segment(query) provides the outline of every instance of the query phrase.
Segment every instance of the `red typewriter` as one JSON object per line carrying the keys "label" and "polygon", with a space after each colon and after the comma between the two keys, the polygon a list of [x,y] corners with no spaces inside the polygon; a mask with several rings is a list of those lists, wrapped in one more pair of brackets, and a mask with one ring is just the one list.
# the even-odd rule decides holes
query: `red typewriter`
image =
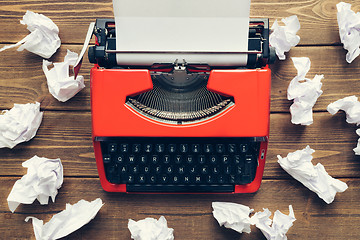
{"label": "red typewriter", "polygon": [[[156,52],[157,56],[167,55],[165,58],[154,57],[153,61],[144,55],[155,53],[151,51],[118,51],[116,37],[121,34],[116,29],[116,21],[112,19],[97,19],[93,33],[96,37],[96,44],[88,49],[89,61],[95,65],[91,70],[91,97],[93,146],[101,184],[104,190],[112,192],[163,193],[248,193],[257,191],[260,186],[264,168],[269,134],[269,116],[271,73],[267,65],[275,58],[272,50],[269,46],[269,28],[268,19],[250,19],[247,39],[247,51],[236,52],[246,59],[240,63],[217,63],[217,53],[207,53],[210,57],[205,56],[200,62],[197,57],[174,57],[177,53]],[[129,55],[129,63],[118,58],[118,54]],[[146,59],[136,62],[133,58]],[[187,55],[197,55],[195,51]],[[228,53],[220,53],[226,58]]]}

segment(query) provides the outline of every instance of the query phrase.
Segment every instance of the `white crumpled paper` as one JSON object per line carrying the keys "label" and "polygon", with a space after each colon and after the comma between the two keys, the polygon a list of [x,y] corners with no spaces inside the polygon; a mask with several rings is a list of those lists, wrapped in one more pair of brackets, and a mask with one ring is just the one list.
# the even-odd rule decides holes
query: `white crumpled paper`
{"label": "white crumpled paper", "polygon": [[297,70],[297,76],[294,77],[290,83],[287,90],[287,96],[288,100],[294,100],[293,104],[290,107],[290,112],[292,116],[291,121],[294,124],[309,125],[313,123],[313,114],[312,109],[316,102],[318,98],[323,92],[321,89],[322,85],[321,81],[324,77],[324,75],[316,75],[312,80],[305,77],[310,68],[311,63],[309,58],[305,57],[293,57],[292,59],[295,67]]}
{"label": "white crumpled paper", "polygon": [[36,102],[35,103],[19,104],[14,104],[13,108],[9,110],[4,110],[0,116],[0,148],[12,148],[18,144],[24,142],[31,140],[35,136],[38,129],[41,123],[43,115],[43,112],[40,112],[40,103]]}
{"label": "white crumpled paper", "polygon": [[58,192],[57,190],[60,188],[63,182],[63,167],[60,159],[50,159],[42,157],[39,157],[35,155],[35,156],[28,160],[22,163],[23,167],[27,168],[27,173],[20,179],[16,181],[7,199],[9,208],[13,213],[20,203],[25,204],[32,204],[36,198],[42,205],[48,204],[49,197],[51,197],[53,202],[55,202],[55,198]]}
{"label": "white crumpled paper", "polygon": [[27,11],[20,22],[22,24],[27,26],[27,28],[31,33],[17,43],[12,45],[7,45],[0,49],[0,52],[10,48],[21,46],[16,50],[21,51],[25,49],[44,58],[50,58],[56,51],[60,47],[61,43],[59,36],[59,30],[56,24],[50,19],[42,14],[35,13],[31,11]]}
{"label": "white crumpled paper", "polygon": [[334,199],[337,192],[344,192],[348,188],[347,184],[339,180],[332,178],[325,170],[324,166],[319,163],[315,166],[311,162],[313,158],[312,155],[315,151],[308,146],[302,150],[298,150],[294,152],[288,154],[287,157],[283,158],[278,154],[278,162],[283,169],[294,178],[300,182],[309,189],[314,192],[322,199],[329,205]]}
{"label": "white crumpled paper", "polygon": [[167,223],[167,222],[164,216],[162,216],[157,220],[153,218],[146,218],[142,220],[136,221],[129,219],[128,226],[128,228],[131,233],[131,238],[135,240],[173,240],[174,238],[173,233],[174,229],[172,228],[168,228]]}
{"label": "white crumpled paper", "polygon": [[[359,138],[357,143],[357,147],[352,150],[355,152],[355,155],[360,155],[360,138]],[[356,132],[358,135],[359,137],[360,135],[360,129],[357,129]]]}
{"label": "white crumpled paper", "polygon": [[[81,90],[85,87],[84,80],[83,76],[79,75],[74,80],[74,76],[70,76],[69,68],[75,64],[78,58],[78,54],[67,50],[67,54],[64,59],[64,62],[57,63],[53,63],[43,59],[43,71],[47,79],[48,88],[50,93],[59,101],[64,102],[68,100],[78,93]],[[53,68],[49,70],[49,66],[53,65]]]}
{"label": "white crumpled paper", "polygon": [[[340,99],[332,103],[331,103],[327,106],[327,110],[330,114],[334,115],[335,114],[340,110],[341,110],[345,111],[346,115],[346,121],[351,124],[355,124],[360,125],[360,102],[359,102],[357,97],[353,95],[353,96],[346,97],[342,99]],[[356,155],[360,155],[360,137],[358,140],[357,147],[353,149]],[[360,129],[357,129],[356,133],[360,136]]]}
{"label": "white crumpled paper", "polygon": [[293,205],[289,205],[289,215],[286,215],[277,210],[274,214],[273,220],[270,219],[271,213],[268,209],[263,209],[263,212],[257,212],[251,219],[252,224],[256,225],[256,227],[260,229],[266,238],[268,240],[286,240],[287,238],[286,234],[291,226],[292,226],[294,221],[296,220],[292,206]]}
{"label": "white crumpled paper", "polygon": [[100,208],[104,205],[101,200],[102,199],[98,198],[91,202],[81,200],[73,205],[69,204],[66,204],[66,209],[57,214],[54,215],[49,222],[43,224],[43,220],[40,220],[34,217],[26,217],[25,221],[27,222],[32,218],[33,229],[37,240],[51,240],[58,239],[64,237],[77,230],[94,219]]}
{"label": "white crumpled paper", "polygon": [[356,13],[350,9],[352,4],[341,2],[336,5],[338,13],[337,14],[337,18],[338,22],[340,39],[344,46],[344,47],[348,52],[346,55],[346,62],[351,63],[360,53],[360,12]]}
{"label": "white crumpled paper", "polygon": [[292,15],[294,16],[291,16],[281,20],[285,25],[286,26],[280,26],[277,21],[278,20],[275,20],[271,28],[272,32],[269,39],[269,42],[272,47],[274,47],[277,55],[280,60],[285,60],[286,58],[285,54],[283,53],[290,51],[290,49],[298,44],[300,40],[300,37],[296,34],[300,28],[300,24],[298,19],[296,15]]}
{"label": "white crumpled paper", "polygon": [[351,124],[355,124],[359,125],[360,123],[360,102],[359,102],[357,97],[355,96],[349,96],[331,103],[327,106],[327,110],[330,114],[334,115],[335,114],[340,110],[341,110],[345,111],[346,115],[346,121]]}
{"label": "white crumpled paper", "polygon": [[250,225],[250,219],[249,214],[254,211],[245,205],[227,202],[212,202],[213,212],[213,216],[218,222],[220,226],[224,226],[228,228],[232,229],[240,233],[244,232],[249,233],[251,232]]}

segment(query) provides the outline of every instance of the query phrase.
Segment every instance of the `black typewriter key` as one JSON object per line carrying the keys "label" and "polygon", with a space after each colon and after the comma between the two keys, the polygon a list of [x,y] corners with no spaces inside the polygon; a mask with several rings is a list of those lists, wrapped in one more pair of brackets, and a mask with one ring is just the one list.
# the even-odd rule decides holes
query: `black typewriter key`
{"label": "black typewriter key", "polygon": [[156,144],[155,147],[155,151],[158,153],[160,153],[164,152],[165,148],[165,145],[163,144]]}
{"label": "black typewriter key", "polygon": [[173,176],[171,179],[173,180],[171,182],[175,184],[178,184],[180,181],[180,177],[177,176]]}
{"label": "black typewriter key", "polygon": [[140,184],[144,184],[145,182],[145,176],[143,175],[139,175],[138,177],[138,181]]}
{"label": "black typewriter key", "polygon": [[242,174],[243,172],[243,171],[242,167],[238,166],[236,168],[236,173],[238,174]]}
{"label": "black typewriter key", "polygon": [[246,153],[248,150],[248,145],[246,144],[240,144],[240,150],[242,153]]}
{"label": "black typewriter key", "polygon": [[109,166],[106,171],[108,176],[113,176],[115,174],[116,170],[116,166]]}
{"label": "black typewriter key", "polygon": [[180,152],[183,153],[187,153],[188,151],[188,145],[186,144],[180,144]]}
{"label": "black typewriter key", "polygon": [[169,144],[168,147],[168,152],[171,153],[175,153],[176,151],[176,145],[174,144]]}
{"label": "black typewriter key", "polygon": [[183,181],[185,184],[189,184],[190,182],[190,177],[189,176],[185,176],[183,177]]}
{"label": "black typewriter key", "polygon": [[198,157],[198,161],[200,164],[204,164],[206,161],[206,157],[203,155],[199,155]]}
{"label": "black typewriter key", "polygon": [[182,156],[180,155],[176,155],[174,160],[176,164],[180,164],[182,161]]}
{"label": "black typewriter key", "polygon": [[241,163],[241,159],[240,155],[235,155],[234,158],[234,164],[236,165],[240,165]]}
{"label": "black typewriter key", "polygon": [[148,153],[152,152],[152,144],[145,144],[144,146],[144,150],[147,154]]}
{"label": "black typewriter key", "polygon": [[161,173],[161,166],[156,166],[155,169],[155,173],[157,174]]}
{"label": "black typewriter key", "polygon": [[213,167],[212,170],[213,175],[214,174],[218,174],[219,172],[219,167]]}
{"label": "black typewriter key", "polygon": [[136,160],[134,155],[129,155],[128,158],[128,162],[131,164],[135,163],[135,159]]}
{"label": "black typewriter key", "polygon": [[162,175],[159,180],[161,180],[159,181],[163,184],[166,184],[168,182],[169,178],[167,175]]}
{"label": "black typewriter key", "polygon": [[203,166],[202,168],[201,166],[201,173],[204,174],[208,174],[208,167],[207,166]]}
{"label": "black typewriter key", "polygon": [[163,163],[165,164],[169,164],[170,162],[170,156],[168,155],[164,155],[162,159],[163,159]]}
{"label": "black typewriter key", "polygon": [[192,155],[188,155],[186,159],[186,161],[188,164],[192,164],[194,160],[193,161],[193,156]]}
{"label": "black typewriter key", "polygon": [[166,169],[166,172],[167,174],[171,174],[173,172],[173,168],[170,166],[169,165]]}
{"label": "black typewriter key", "polygon": [[115,143],[111,143],[110,145],[109,143],[108,149],[109,147],[108,151],[111,153],[115,153],[117,150],[117,144]]}
{"label": "black typewriter key", "polygon": [[235,175],[230,175],[229,177],[229,181],[231,184],[235,184],[236,180],[235,179]]}
{"label": "black typewriter key", "polygon": [[229,164],[229,156],[225,155],[224,155],[222,156],[221,157],[221,162],[224,164]]}
{"label": "black typewriter key", "polygon": [[133,144],[132,148],[132,152],[135,153],[139,153],[141,150],[141,145],[139,144]]}
{"label": "black typewriter key", "polygon": [[159,156],[157,155],[153,155],[151,159],[151,161],[153,164],[157,164],[159,161]]}
{"label": "black typewriter key", "polygon": [[103,156],[103,160],[104,164],[107,164],[111,162],[111,156],[107,154],[104,154]]}
{"label": "black typewriter key", "polygon": [[212,155],[211,157],[210,155],[210,163],[215,164],[217,163],[217,156],[216,155]]}
{"label": "black typewriter key", "polygon": [[123,166],[119,168],[121,174],[123,174],[127,172],[127,166]]}
{"label": "black typewriter key", "polygon": [[196,172],[196,167],[190,167],[189,172],[191,174],[195,174]]}
{"label": "black typewriter key", "polygon": [[247,155],[245,159],[246,162],[252,162],[252,158],[253,160],[252,156]]}
{"label": "black typewriter key", "polygon": [[206,177],[206,183],[210,184],[213,183],[213,176],[209,175],[207,176]]}
{"label": "black typewriter key", "polygon": [[224,153],[225,149],[223,144],[217,144],[216,147],[216,152],[219,153]]}
{"label": "black typewriter key", "polygon": [[178,168],[178,173],[180,174],[184,174],[185,172],[185,168],[186,167],[182,166]]}
{"label": "black typewriter key", "polygon": [[133,175],[128,175],[127,178],[127,183],[131,183],[130,184],[134,182],[134,180],[135,180]]}
{"label": "black typewriter key", "polygon": [[196,177],[195,175],[194,181],[197,185],[198,184],[202,183],[202,177],[198,175]]}
{"label": "black typewriter key", "polygon": [[213,151],[213,145],[211,144],[205,144],[204,147],[204,152],[207,153],[212,153]]}
{"label": "black typewriter key", "polygon": [[141,155],[140,158],[140,163],[145,164],[147,163],[147,156],[145,155]]}
{"label": "black typewriter key", "polygon": [[236,144],[228,144],[228,152],[231,153],[236,153]]}
{"label": "black typewriter key", "polygon": [[192,148],[191,146],[192,149],[191,149],[193,153],[200,153],[200,145],[198,144],[192,144]]}
{"label": "black typewriter key", "polygon": [[119,155],[118,157],[117,155],[116,162],[120,164],[124,163],[124,159],[125,159],[123,155]]}
{"label": "black typewriter key", "polygon": [[123,153],[127,153],[129,149],[129,145],[128,144],[124,144],[124,143],[120,145],[120,151]]}
{"label": "black typewriter key", "polygon": [[149,181],[152,185],[153,184],[156,182],[156,176],[153,175],[149,177]]}
{"label": "black typewriter key", "polygon": [[143,167],[143,172],[146,174],[150,172],[150,168],[148,166],[144,166],[146,167]]}
{"label": "black typewriter key", "polygon": [[251,162],[246,162],[244,168],[244,175],[249,175],[250,173],[251,166]]}
{"label": "black typewriter key", "polygon": [[225,181],[225,177],[223,175],[219,175],[221,176],[218,176],[218,182],[219,184],[223,184]]}
{"label": "black typewriter key", "polygon": [[136,174],[140,173],[139,172],[139,167],[138,166],[134,166],[130,168],[131,172],[131,173]]}
{"label": "black typewriter key", "polygon": [[231,174],[232,171],[230,170],[232,170],[231,167],[232,166],[225,166],[224,171],[225,174]]}

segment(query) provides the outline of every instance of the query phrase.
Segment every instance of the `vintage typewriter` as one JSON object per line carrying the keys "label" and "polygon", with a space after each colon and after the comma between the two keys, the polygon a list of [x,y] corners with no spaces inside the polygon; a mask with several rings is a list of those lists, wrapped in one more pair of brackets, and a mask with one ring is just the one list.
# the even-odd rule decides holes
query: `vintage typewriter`
{"label": "vintage typewriter", "polygon": [[[248,31],[248,50],[237,54],[245,55],[246,62],[240,66],[236,64],[225,65],[223,61],[217,65],[217,53],[209,53],[211,61],[176,58],[172,61],[152,59],[151,52],[122,52],[116,49],[117,32],[114,19],[97,19],[93,33],[96,37],[96,45],[89,47],[88,55],[90,62],[95,64],[91,71],[91,98],[93,141],[96,161],[103,190],[115,192],[188,193],[233,193],[254,192],[259,188],[263,173],[268,142],[271,74],[267,66],[275,57],[269,45],[269,28],[268,19],[250,19]],[[131,54],[146,58],[146,61],[135,62]],[[119,53],[125,54],[129,61],[116,59]],[[221,53],[220,58],[232,58],[231,54]],[[156,52],[156,56],[169,54]],[[201,58],[204,54],[200,54],[195,59]],[[193,57],[198,53],[192,52]]]}

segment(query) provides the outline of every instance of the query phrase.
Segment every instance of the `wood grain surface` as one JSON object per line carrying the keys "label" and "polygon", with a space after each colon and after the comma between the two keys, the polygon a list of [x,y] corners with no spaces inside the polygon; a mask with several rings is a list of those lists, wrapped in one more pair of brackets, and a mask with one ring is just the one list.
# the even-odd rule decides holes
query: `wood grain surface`
{"label": "wood grain surface", "polygon": [[[4,233],[0,239],[28,239],[33,238],[31,223],[24,223],[24,218],[30,215],[42,219],[46,222],[55,214],[63,210],[67,202],[73,204],[82,199],[90,201],[100,197],[105,204],[95,218],[87,225],[70,235],[65,239],[99,239],[103,238],[110,239],[130,239],[130,234],[127,228],[128,219],[139,220],[149,217],[158,218],[165,215],[169,227],[174,228],[175,239],[191,240],[196,239],[265,239],[259,230],[253,227],[250,234],[242,234],[220,227],[212,215],[211,203],[215,201],[233,202],[247,205],[257,211],[267,208],[273,213],[278,209],[282,212],[288,214],[288,206],[292,204],[297,219],[287,235],[289,239],[360,239],[359,225],[355,224],[359,221],[360,213],[360,183],[358,179],[341,179],[349,185],[349,190],[336,196],[336,201],[328,205],[295,180],[263,180],[262,187],[256,194],[228,195],[147,195],[108,193],[102,190],[98,179],[86,178],[67,178],[59,192],[55,203],[50,203],[46,206],[42,206],[37,203],[19,206],[14,214],[9,212],[5,198],[1,198],[0,218],[5,220],[0,226],[0,231]],[[16,178],[7,177],[0,179],[0,194],[6,196],[9,192],[9,186],[13,185]]]}
{"label": "wood grain surface", "polygon": [[[211,202],[224,201],[245,204],[257,211],[267,208],[272,212],[279,210],[288,215],[288,206],[292,203],[297,219],[287,235],[289,239],[360,239],[360,156],[355,156],[352,149],[356,147],[358,137],[355,132],[358,126],[346,123],[343,111],[333,116],[325,110],[328,104],[341,98],[352,95],[360,96],[360,57],[350,64],[345,61],[346,52],[340,43],[336,14],[336,0],[272,0],[266,1],[252,0],[250,17],[268,17],[271,25],[275,20],[296,14],[300,20],[301,28],[298,34],[301,38],[300,44],[289,52],[285,61],[278,61],[270,67],[272,71],[270,141],[262,185],[258,193],[234,195],[184,195],[145,195],[109,193],[102,190],[98,177],[91,140],[90,85],[90,69],[92,65],[85,59],[80,74],[84,76],[86,88],[66,103],[59,102],[49,93],[45,77],[42,71],[42,58],[26,51],[21,52],[11,49],[0,53],[0,110],[12,108],[14,103],[40,102],[44,118],[35,138],[12,149],[0,149],[0,240],[15,239],[35,239],[31,223],[24,223],[25,216],[35,216],[47,222],[55,214],[65,209],[66,202],[73,204],[82,199],[90,201],[100,197],[105,204],[93,221],[64,239],[130,239],[130,233],[127,228],[128,219],[140,220],[149,217],[158,218],[163,215],[174,230],[175,239],[214,239],[218,240],[237,239],[265,239],[260,231],[253,226],[251,234],[239,234],[234,231],[220,227],[212,215]],[[43,14],[51,18],[59,27],[62,46],[49,61],[61,62],[68,49],[79,53],[89,24],[97,18],[113,18],[112,0],[56,0],[52,1],[34,0],[18,1],[0,0],[0,47],[20,40],[29,33],[19,21],[27,10]],[[15,181],[27,172],[20,164],[35,155],[51,158],[61,157],[64,168],[64,183],[56,198],[56,202],[42,207],[37,201],[31,205],[20,205],[14,214],[9,211],[6,199]],[[322,163],[330,175],[347,183],[350,187],[343,193],[337,194],[334,202],[328,205],[281,169],[277,161],[277,155],[285,156],[290,152],[303,148],[308,145],[315,150],[313,163]],[[312,66],[307,76],[312,79],[315,74],[324,74],[322,94],[314,107],[314,123],[309,126],[291,125],[289,109],[292,102],[287,100],[287,86],[296,73],[290,57],[310,57]],[[349,1],[354,11],[360,11],[360,1]]]}

